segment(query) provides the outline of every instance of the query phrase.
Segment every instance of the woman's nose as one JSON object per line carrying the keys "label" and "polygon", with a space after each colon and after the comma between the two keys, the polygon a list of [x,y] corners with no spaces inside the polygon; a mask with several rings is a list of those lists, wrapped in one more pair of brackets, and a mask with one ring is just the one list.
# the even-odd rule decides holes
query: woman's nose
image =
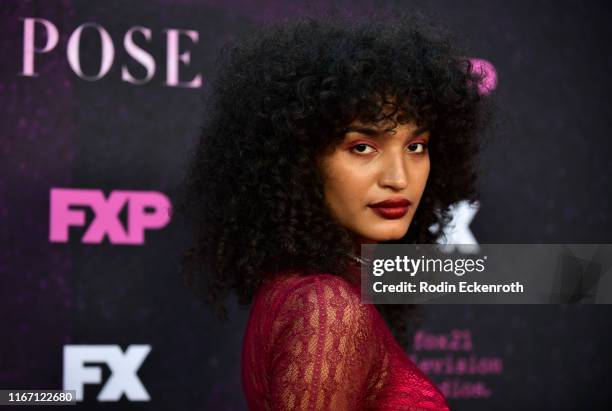
{"label": "woman's nose", "polygon": [[398,191],[406,188],[408,183],[408,172],[404,154],[399,154],[394,153],[388,155],[386,159],[381,164],[382,169],[380,173],[380,177],[379,184],[384,188],[388,187]]}

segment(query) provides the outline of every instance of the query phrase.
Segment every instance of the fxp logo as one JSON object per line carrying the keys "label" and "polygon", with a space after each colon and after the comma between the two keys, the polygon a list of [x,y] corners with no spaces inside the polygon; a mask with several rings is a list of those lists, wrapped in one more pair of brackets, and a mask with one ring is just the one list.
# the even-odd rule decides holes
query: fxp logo
{"label": "fxp logo", "polygon": [[[94,244],[101,243],[106,235],[112,244],[119,244],[140,245],[144,244],[144,233],[146,229],[159,229],[167,225],[170,220],[171,204],[168,198],[160,192],[146,191],[125,191],[115,190],[106,198],[101,190],[52,188],[50,195],[50,229],[49,238],[51,242],[68,242],[69,234],[69,226],[82,227],[86,225],[86,217],[85,210],[70,208],[75,206],[89,208],[93,211],[94,217],[80,242]],[[119,215],[127,203],[127,228],[122,225]]]}

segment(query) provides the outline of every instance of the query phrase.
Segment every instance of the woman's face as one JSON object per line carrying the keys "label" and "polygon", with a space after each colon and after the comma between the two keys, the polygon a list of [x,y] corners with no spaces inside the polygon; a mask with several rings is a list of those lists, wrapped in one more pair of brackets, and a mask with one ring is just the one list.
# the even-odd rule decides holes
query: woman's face
{"label": "woman's face", "polygon": [[320,165],[324,181],[325,200],[333,215],[341,224],[352,232],[356,240],[362,243],[400,239],[406,234],[424,191],[430,170],[430,160],[427,145],[430,137],[428,131],[416,135],[418,128],[414,123],[400,124],[393,130],[387,132],[377,126],[365,125],[357,121],[350,125],[342,143],[321,157]]}

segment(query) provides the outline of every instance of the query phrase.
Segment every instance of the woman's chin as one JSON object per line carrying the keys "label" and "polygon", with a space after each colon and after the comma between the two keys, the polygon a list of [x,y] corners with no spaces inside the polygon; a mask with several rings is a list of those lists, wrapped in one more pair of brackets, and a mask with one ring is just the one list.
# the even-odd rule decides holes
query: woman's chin
{"label": "woman's chin", "polygon": [[407,231],[407,227],[391,228],[393,229],[388,228],[382,228],[378,230],[373,230],[369,232],[365,233],[361,236],[364,240],[362,243],[377,243],[381,242],[398,240],[402,238],[406,235]]}

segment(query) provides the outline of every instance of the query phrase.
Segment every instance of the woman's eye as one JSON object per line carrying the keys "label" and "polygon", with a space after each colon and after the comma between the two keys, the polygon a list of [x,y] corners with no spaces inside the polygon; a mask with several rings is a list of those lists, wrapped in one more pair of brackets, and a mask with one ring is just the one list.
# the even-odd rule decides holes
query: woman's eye
{"label": "woman's eye", "polygon": [[417,154],[425,152],[427,145],[424,143],[414,143],[409,145],[408,144],[408,148],[411,153],[417,153]]}
{"label": "woman's eye", "polygon": [[[360,154],[368,154],[374,151],[374,148],[371,146],[367,144],[358,144],[354,146],[353,145],[352,150]],[[367,151],[370,150],[372,151]]]}

